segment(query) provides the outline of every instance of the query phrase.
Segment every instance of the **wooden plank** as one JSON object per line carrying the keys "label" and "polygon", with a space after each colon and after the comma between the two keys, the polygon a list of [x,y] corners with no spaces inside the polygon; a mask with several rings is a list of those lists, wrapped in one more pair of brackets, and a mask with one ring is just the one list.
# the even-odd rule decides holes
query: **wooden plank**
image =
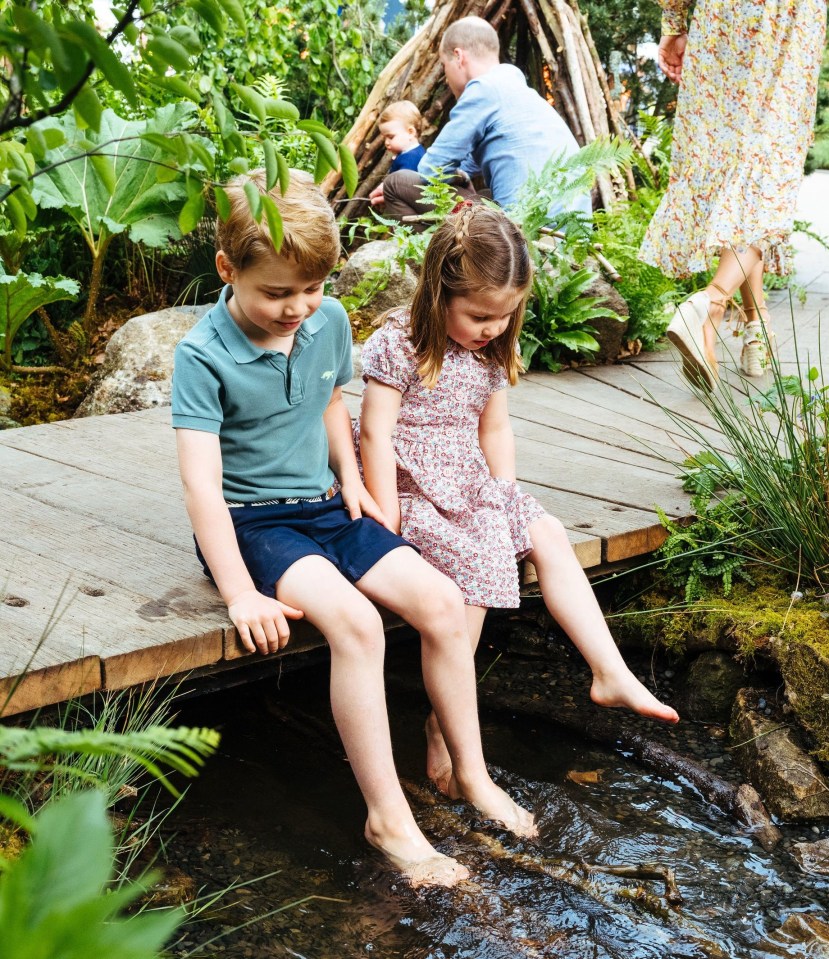
{"label": "wooden plank", "polygon": [[599,501],[580,494],[547,488],[522,481],[521,488],[536,497],[544,508],[552,515],[558,518],[568,530],[585,532],[598,537],[602,544],[601,562],[610,563],[648,554],[663,544],[667,534],[655,512],[636,509],[608,502]]}
{"label": "wooden plank", "polygon": [[102,684],[101,664],[97,656],[87,656],[72,662],[36,669],[19,676],[0,678],[0,714],[5,717],[59,703],[98,691]]}
{"label": "wooden plank", "polygon": [[[180,582],[172,582],[162,595],[140,594],[110,581],[106,586],[88,584],[83,573],[79,573],[53,556],[43,557],[17,543],[12,550],[4,550],[0,579],[5,585],[7,595],[21,598],[26,604],[12,609],[7,602],[0,606],[0,634],[5,639],[0,651],[0,676],[17,675],[29,659],[46,632],[46,639],[34,655],[33,668],[70,663],[89,655],[100,657],[107,688],[121,688],[132,681],[142,682],[218,661],[222,654],[222,620],[216,623],[202,613],[203,607]],[[113,659],[107,676],[107,660]]]}

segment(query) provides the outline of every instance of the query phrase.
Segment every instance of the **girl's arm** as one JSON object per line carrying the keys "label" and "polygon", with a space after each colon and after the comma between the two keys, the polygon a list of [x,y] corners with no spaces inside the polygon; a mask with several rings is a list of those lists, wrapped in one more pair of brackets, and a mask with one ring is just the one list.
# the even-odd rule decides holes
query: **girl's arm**
{"label": "girl's arm", "polygon": [[399,532],[401,523],[397,485],[397,469],[392,437],[398,418],[402,395],[398,390],[374,379],[369,379],[363,395],[360,422],[360,450],[366,487],[380,507],[394,532]]}
{"label": "girl's arm", "polygon": [[331,399],[323,417],[329,444],[329,465],[340,483],[343,501],[353,520],[365,516],[370,517],[392,529],[382,509],[366,489],[360,477],[353,443],[350,414],[343,400],[341,387],[335,387]]}
{"label": "girl's arm", "polygon": [[218,434],[179,428],[176,432],[179,466],[184,489],[185,505],[200,548],[243,644],[248,651],[272,652],[288,644],[289,632],[286,617],[301,618],[302,612],[268,597],[257,591],[240,554],[233,525],[222,492],[222,462]]}
{"label": "girl's arm", "polygon": [[480,446],[492,476],[515,481],[516,477],[514,436],[509,418],[507,398],[507,389],[500,389],[492,394],[480,416],[478,432]]}

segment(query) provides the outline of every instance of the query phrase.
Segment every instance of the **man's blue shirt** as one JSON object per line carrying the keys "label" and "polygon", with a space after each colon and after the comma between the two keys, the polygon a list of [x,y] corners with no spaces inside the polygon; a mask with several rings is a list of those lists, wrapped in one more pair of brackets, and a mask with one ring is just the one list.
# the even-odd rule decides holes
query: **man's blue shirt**
{"label": "man's blue shirt", "polygon": [[[538,173],[553,155],[571,156],[580,148],[564,121],[550,104],[528,85],[522,72],[510,64],[500,64],[479,77],[469,81],[451,112],[449,120],[418,165],[419,175],[426,177],[434,175],[439,168],[449,172],[459,167],[472,177],[480,171],[496,202],[504,209],[514,203],[530,172]],[[589,215],[592,211],[589,195],[571,206]],[[562,206],[552,206],[550,212],[551,217],[562,211]]]}

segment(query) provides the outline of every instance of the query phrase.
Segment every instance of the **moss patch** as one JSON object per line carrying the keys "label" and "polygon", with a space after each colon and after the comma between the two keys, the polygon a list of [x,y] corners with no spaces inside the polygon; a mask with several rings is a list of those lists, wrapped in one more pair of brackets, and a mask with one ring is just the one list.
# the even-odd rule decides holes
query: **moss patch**
{"label": "moss patch", "polygon": [[754,573],[755,585],[736,584],[728,597],[714,590],[690,605],[684,603],[681,596],[660,585],[647,590],[636,602],[636,614],[619,618],[619,637],[627,642],[660,646],[679,654],[719,648],[735,654],[742,660],[775,665],[782,675],[788,701],[801,723],[813,736],[816,744],[815,755],[829,763],[829,607],[818,596],[806,594],[802,599],[792,600],[793,585],[786,577],[765,571]]}

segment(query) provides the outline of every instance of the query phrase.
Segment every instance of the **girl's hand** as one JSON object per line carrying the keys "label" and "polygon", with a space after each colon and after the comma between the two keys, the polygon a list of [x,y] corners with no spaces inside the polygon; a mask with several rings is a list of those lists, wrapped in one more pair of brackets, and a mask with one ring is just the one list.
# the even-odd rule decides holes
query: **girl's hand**
{"label": "girl's hand", "polygon": [[352,520],[357,519],[363,516],[373,519],[391,531],[399,534],[399,514],[397,521],[397,530],[384,513],[362,483],[355,481],[341,485],[341,493],[344,504],[350,515]]}
{"label": "girl's hand", "polygon": [[269,597],[255,590],[247,590],[236,596],[228,605],[228,613],[238,632],[241,641],[246,650],[250,652],[258,651],[264,655],[285,647],[288,642],[290,632],[286,618],[299,619],[305,616],[303,612]]}
{"label": "girl's hand", "polygon": [[673,82],[680,83],[683,63],[688,37],[687,32],[676,35],[662,36],[658,48],[658,62],[661,69]]}

